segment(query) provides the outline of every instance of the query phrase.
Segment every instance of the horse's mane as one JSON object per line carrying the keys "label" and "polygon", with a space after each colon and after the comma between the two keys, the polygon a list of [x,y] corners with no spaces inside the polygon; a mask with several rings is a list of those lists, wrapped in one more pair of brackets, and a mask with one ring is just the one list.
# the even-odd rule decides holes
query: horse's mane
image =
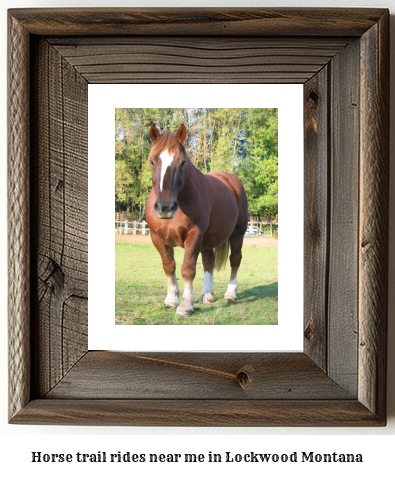
{"label": "horse's mane", "polygon": [[175,154],[178,152],[182,152],[187,159],[187,158],[184,146],[179,142],[175,134],[169,130],[165,130],[159,137],[152,146],[149,155],[147,163],[150,168],[151,168],[150,158],[153,156],[158,156],[163,151],[167,149],[170,154]]}

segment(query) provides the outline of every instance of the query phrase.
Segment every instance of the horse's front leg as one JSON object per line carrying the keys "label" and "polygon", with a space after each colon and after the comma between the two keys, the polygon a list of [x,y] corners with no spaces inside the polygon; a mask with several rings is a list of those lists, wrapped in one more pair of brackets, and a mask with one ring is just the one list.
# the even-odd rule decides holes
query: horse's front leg
{"label": "horse's front leg", "polygon": [[180,303],[178,298],[179,294],[179,290],[175,272],[176,266],[174,258],[174,252],[173,248],[166,245],[157,234],[153,233],[152,232],[151,237],[152,241],[160,254],[162,261],[164,271],[166,275],[167,281],[167,294],[164,303],[166,305],[175,307],[179,305]]}
{"label": "horse's front leg", "polygon": [[185,253],[181,270],[181,274],[184,280],[184,291],[181,299],[181,303],[177,308],[177,314],[182,317],[186,317],[191,315],[194,313],[193,304],[194,297],[193,296],[193,283],[196,273],[196,268],[197,258],[201,248],[202,240],[201,232],[191,231],[184,243]]}

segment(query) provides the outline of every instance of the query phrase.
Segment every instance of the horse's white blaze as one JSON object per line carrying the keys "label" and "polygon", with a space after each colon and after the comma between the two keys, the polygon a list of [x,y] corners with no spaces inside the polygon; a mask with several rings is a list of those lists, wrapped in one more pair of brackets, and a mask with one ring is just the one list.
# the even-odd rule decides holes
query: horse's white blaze
{"label": "horse's white blaze", "polygon": [[171,276],[167,276],[167,295],[165,299],[165,304],[168,305],[174,306],[175,305],[179,305],[178,294],[179,296],[179,289],[175,273]]}
{"label": "horse's white blaze", "polygon": [[163,187],[163,182],[166,172],[168,168],[171,164],[174,158],[174,155],[169,154],[167,149],[161,153],[159,157],[161,160],[161,168],[160,187],[160,191],[162,191]]}
{"label": "horse's white blaze", "polygon": [[228,285],[227,290],[224,297],[228,299],[233,299],[233,300],[237,298],[236,296],[237,286],[237,278],[232,279],[234,280],[229,281]]}

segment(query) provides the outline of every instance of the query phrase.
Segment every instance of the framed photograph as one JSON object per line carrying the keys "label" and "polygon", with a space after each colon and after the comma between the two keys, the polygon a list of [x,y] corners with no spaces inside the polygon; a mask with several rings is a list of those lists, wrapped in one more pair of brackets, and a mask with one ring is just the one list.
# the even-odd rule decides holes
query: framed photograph
{"label": "framed photograph", "polygon": [[[386,341],[388,266],[389,71],[389,12],[385,9],[195,9],[84,8],[78,9],[9,9],[8,51],[9,213],[9,422],[18,424],[169,426],[381,426],[386,424]],[[92,299],[88,285],[92,231],[88,224],[88,192],[92,183],[91,167],[88,174],[88,131],[93,124],[88,115],[88,87],[99,85],[151,85],[154,89],[166,84],[189,92],[201,85],[231,88],[238,94],[269,85],[301,85],[304,119],[294,126],[303,130],[303,166],[298,181],[303,183],[303,225],[302,324],[297,331],[302,341],[302,350],[264,351],[258,338],[269,328],[251,329],[251,343],[224,350],[215,340],[207,350],[193,350],[180,344],[168,351],[165,346],[123,349],[93,349],[88,345],[88,297],[94,301],[98,322],[105,314],[106,292]],[[287,268],[296,267],[291,257]]]}
{"label": "framed photograph", "polygon": [[[88,84],[89,120],[89,208],[89,329],[88,348],[92,350],[167,351],[303,351],[303,300],[303,84],[250,84],[247,92],[244,84],[158,84],[154,89],[152,84]],[[185,123],[186,135],[184,146],[188,164],[204,173],[223,171],[237,177],[246,190],[248,205],[247,230],[242,232],[242,260],[236,276],[237,300],[225,299],[231,272],[229,260],[221,270],[204,272],[201,253],[198,258],[193,286],[194,302],[192,315],[181,317],[177,311],[177,300],[167,305],[166,276],[163,270],[161,256],[151,240],[153,232],[145,221],[147,196],[152,188],[151,171],[147,164],[152,142],[148,131],[153,123],[162,131],[175,130]],[[169,241],[173,248],[180,301],[184,293],[182,272],[184,249]],[[224,202],[216,198],[222,216],[228,211],[228,223],[238,218],[230,208],[225,196]],[[213,279],[213,295],[206,301],[200,296],[210,274]],[[183,187],[186,194],[181,211],[190,203],[190,188]],[[114,255],[114,203],[119,208],[115,220],[116,231]],[[160,220],[160,228],[178,221],[176,215],[173,221]],[[228,226],[217,219],[214,224],[222,231]],[[202,105],[206,108],[182,108],[185,101],[191,106]],[[114,327],[114,314],[117,325],[136,325],[140,327]],[[114,162],[114,116],[116,153]],[[166,327],[166,325],[189,325],[189,327]],[[205,218],[206,207],[197,218]],[[263,334],[261,325],[269,325]],[[211,325],[210,330],[200,325]],[[114,202],[114,177],[116,195]],[[262,175],[262,163],[266,166]]]}

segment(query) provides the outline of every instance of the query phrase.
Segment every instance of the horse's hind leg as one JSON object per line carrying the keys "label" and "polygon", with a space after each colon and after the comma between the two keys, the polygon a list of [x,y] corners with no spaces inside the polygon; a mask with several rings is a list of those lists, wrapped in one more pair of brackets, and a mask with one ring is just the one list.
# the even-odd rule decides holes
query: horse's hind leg
{"label": "horse's hind leg", "polygon": [[237,288],[237,273],[241,262],[242,256],[241,250],[243,243],[243,234],[241,235],[232,235],[229,239],[230,246],[231,252],[230,256],[231,274],[226,293],[225,292],[224,298],[230,300],[236,300],[237,298],[236,294]]}
{"label": "horse's hind leg", "polygon": [[213,288],[213,272],[215,260],[213,248],[208,250],[205,250],[201,252],[202,257],[202,261],[204,269],[204,278],[203,289],[199,299],[199,303],[210,303],[214,301],[213,294],[214,293]]}
{"label": "horse's hind leg", "polygon": [[174,307],[178,306],[180,303],[178,297],[179,293],[179,289],[175,273],[176,266],[174,258],[174,252],[173,248],[168,246],[154,233],[151,236],[152,241],[157,249],[161,256],[164,271],[166,275],[167,281],[167,295],[164,302],[166,305]]}

